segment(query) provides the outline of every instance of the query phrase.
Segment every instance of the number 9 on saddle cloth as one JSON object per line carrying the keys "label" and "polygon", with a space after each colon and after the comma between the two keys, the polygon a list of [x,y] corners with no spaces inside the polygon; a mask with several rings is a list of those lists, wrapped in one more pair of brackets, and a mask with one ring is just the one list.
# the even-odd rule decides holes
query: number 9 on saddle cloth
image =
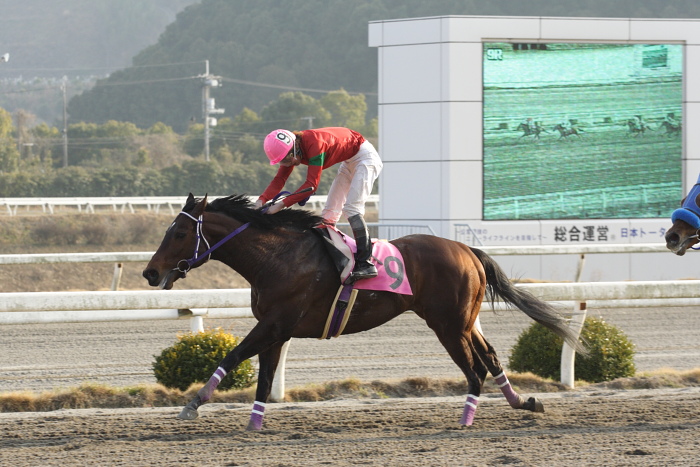
{"label": "number 9 on saddle cloth", "polygon": [[[390,242],[372,239],[373,249],[371,258],[377,267],[378,275],[374,278],[358,280],[354,285],[354,289],[384,291],[408,295],[412,295],[412,290],[406,274],[403,258],[399,250]],[[352,272],[354,264],[354,253],[356,249],[354,240],[334,227],[323,225],[314,230],[324,241],[330,256],[339,272],[341,285]]]}

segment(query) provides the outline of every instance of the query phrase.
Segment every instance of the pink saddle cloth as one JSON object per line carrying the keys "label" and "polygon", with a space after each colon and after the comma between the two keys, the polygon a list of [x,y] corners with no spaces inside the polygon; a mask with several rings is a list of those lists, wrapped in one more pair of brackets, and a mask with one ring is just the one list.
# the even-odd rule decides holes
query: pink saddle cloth
{"label": "pink saddle cloth", "polygon": [[[372,259],[378,270],[378,277],[356,281],[354,284],[354,289],[365,290],[386,291],[406,295],[412,295],[412,290],[406,272],[406,267],[401,252],[393,244],[382,240],[372,239],[373,248],[372,255]],[[330,235],[336,244],[339,237],[350,250],[353,255],[357,249],[355,240],[351,237],[333,228],[328,228],[329,232],[340,235]],[[352,270],[352,266],[350,267],[346,274],[341,274],[341,280],[344,281]],[[354,257],[351,257],[351,264],[354,265]]]}

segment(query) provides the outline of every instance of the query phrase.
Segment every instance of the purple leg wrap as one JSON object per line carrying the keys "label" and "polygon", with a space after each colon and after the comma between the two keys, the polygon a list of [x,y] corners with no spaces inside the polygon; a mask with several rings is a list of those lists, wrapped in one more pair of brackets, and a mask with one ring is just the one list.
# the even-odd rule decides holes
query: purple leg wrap
{"label": "purple leg wrap", "polygon": [[469,394],[466,401],[462,417],[460,420],[460,424],[467,426],[471,426],[474,418],[478,402],[478,397],[473,395]]}
{"label": "purple leg wrap", "polygon": [[524,401],[520,395],[514,391],[507,377],[503,371],[501,374],[495,377],[495,381],[501,390],[503,394],[509,403],[513,408],[521,408],[524,402]]}
{"label": "purple leg wrap", "polygon": [[255,400],[251,414],[249,423],[248,428],[252,430],[261,430],[262,428],[265,407],[265,403],[264,403]]}
{"label": "purple leg wrap", "polygon": [[209,380],[198,392],[202,402],[204,403],[210,399],[214,391],[223,378],[225,377],[227,373],[222,367],[218,367]]}

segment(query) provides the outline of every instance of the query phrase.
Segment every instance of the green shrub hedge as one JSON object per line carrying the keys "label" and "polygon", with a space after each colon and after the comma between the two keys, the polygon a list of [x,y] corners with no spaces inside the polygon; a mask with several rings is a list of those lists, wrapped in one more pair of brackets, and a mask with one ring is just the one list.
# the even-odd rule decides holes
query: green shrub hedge
{"label": "green shrub hedge", "polygon": [[[197,382],[206,383],[212,375],[223,358],[238,345],[240,339],[218,328],[196,333],[190,333],[178,336],[178,340],[174,345],[163,350],[159,356],[155,356],[155,361],[153,365],[154,374],[158,382],[166,387],[179,389],[184,391],[192,384]],[[250,360],[245,360],[235,370],[228,373],[218,386],[220,390],[249,388],[255,381],[253,365]]]}
{"label": "green shrub hedge", "polygon": [[[635,352],[634,345],[621,330],[601,319],[590,317],[585,320],[581,335],[588,344],[590,352],[588,358],[577,354],[575,364],[575,379],[594,383],[613,380],[617,378],[634,376],[636,369],[633,361]],[[561,357],[563,341],[551,331],[538,323],[534,323],[519,336],[511,352],[508,366],[511,370],[519,372],[531,372],[539,376],[557,380],[561,380]]]}

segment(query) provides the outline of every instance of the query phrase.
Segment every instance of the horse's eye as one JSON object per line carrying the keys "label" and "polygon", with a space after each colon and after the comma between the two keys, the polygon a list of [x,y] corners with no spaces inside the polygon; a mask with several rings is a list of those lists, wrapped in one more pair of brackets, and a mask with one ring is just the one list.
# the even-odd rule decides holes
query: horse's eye
{"label": "horse's eye", "polygon": [[181,239],[185,237],[186,235],[186,233],[184,232],[178,231],[180,232],[175,232],[174,237],[177,239]]}

